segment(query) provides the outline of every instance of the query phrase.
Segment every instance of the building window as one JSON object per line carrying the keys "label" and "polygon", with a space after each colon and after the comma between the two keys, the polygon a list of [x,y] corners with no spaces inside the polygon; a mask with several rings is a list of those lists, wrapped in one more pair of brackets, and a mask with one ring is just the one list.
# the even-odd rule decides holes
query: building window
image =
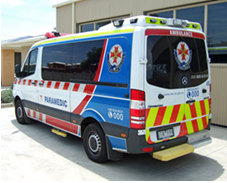
{"label": "building window", "polygon": [[105,20],[101,21],[95,21],[91,23],[80,24],[78,28],[79,28],[79,32],[85,32],[90,31],[97,30],[101,27],[106,25],[112,22],[113,20],[125,18],[130,17],[126,15],[124,16],[123,16],[115,18]]}
{"label": "building window", "polygon": [[97,30],[101,27],[110,23],[112,22],[110,21],[106,21],[104,22],[99,22],[95,24],[95,30]]}
{"label": "building window", "polygon": [[162,17],[169,18],[173,18],[173,11],[165,11],[167,12],[163,12],[148,14],[151,16]]}
{"label": "building window", "polygon": [[15,65],[21,65],[21,53],[19,52],[15,52]]}
{"label": "building window", "polygon": [[95,30],[94,29],[94,24],[92,23],[93,24],[89,24],[81,25],[81,32],[86,32]]}
{"label": "building window", "polygon": [[199,22],[204,30],[204,6],[200,6],[198,7],[188,8],[184,9],[176,10],[176,18],[181,19],[189,20],[190,21]]}
{"label": "building window", "polygon": [[220,3],[216,4],[208,5],[208,25],[207,38],[208,46],[211,47],[223,47],[223,46],[227,47],[227,10],[226,12],[227,7],[227,3]]}

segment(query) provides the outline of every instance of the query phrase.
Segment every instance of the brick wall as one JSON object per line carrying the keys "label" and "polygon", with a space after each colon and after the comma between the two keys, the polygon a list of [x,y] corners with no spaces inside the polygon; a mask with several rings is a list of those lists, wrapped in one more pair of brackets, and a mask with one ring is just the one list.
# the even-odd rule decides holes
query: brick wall
{"label": "brick wall", "polygon": [[13,84],[14,78],[14,59],[15,61],[14,54],[14,50],[4,49],[2,49],[1,52],[1,85],[4,86],[9,86]]}

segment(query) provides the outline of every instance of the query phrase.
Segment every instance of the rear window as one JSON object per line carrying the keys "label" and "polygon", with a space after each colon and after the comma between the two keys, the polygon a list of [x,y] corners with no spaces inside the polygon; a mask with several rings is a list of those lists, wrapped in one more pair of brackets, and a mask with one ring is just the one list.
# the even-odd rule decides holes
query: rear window
{"label": "rear window", "polygon": [[[164,88],[170,89],[190,87],[197,86],[201,84],[206,81],[208,77],[208,73],[207,60],[204,40],[196,38],[181,37],[173,36],[148,36],[147,43],[147,57],[148,61],[147,66],[147,82],[152,85]],[[186,78],[187,82],[183,82]]]}

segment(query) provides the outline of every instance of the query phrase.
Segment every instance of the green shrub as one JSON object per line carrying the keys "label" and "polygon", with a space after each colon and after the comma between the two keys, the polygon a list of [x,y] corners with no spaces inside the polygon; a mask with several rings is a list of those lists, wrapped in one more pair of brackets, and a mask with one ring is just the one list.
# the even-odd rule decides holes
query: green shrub
{"label": "green shrub", "polygon": [[9,89],[1,91],[1,102],[5,103],[9,103],[13,101],[12,96],[12,89]]}

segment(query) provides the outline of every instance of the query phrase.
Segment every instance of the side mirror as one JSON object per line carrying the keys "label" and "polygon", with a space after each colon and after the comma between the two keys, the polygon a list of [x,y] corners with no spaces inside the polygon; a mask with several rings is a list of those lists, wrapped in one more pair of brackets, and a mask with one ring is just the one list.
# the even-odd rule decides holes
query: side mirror
{"label": "side mirror", "polygon": [[21,70],[21,66],[22,65],[19,64],[15,65],[15,71],[16,77],[21,77],[21,73],[20,68]]}

